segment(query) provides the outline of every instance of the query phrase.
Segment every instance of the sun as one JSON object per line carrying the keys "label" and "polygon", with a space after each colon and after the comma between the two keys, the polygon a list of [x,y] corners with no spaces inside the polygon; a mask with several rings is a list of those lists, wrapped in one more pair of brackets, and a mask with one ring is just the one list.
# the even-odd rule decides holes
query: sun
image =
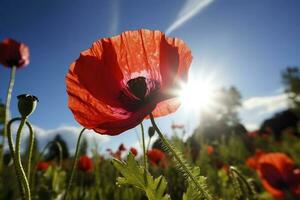
{"label": "sun", "polygon": [[216,89],[215,82],[210,78],[196,78],[190,77],[189,81],[185,84],[181,84],[180,97],[181,103],[183,108],[188,111],[194,111],[198,112],[207,110],[208,109],[212,107],[215,102],[215,97]]}

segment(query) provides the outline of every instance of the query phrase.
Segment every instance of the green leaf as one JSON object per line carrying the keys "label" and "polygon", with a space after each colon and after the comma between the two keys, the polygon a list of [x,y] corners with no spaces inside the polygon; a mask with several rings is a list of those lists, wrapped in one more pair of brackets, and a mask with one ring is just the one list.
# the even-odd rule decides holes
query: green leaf
{"label": "green leaf", "polygon": [[121,173],[123,177],[118,177],[117,182],[117,184],[122,185],[131,185],[140,189],[144,191],[149,200],[170,200],[170,199],[169,195],[165,194],[166,186],[167,188],[167,183],[164,177],[162,176],[157,177],[159,178],[154,179],[149,172],[142,167],[138,165],[138,164],[131,152],[130,152],[127,158],[127,162],[116,160],[118,159],[113,159],[112,162],[115,168]]}
{"label": "green leaf", "polygon": [[213,199],[210,193],[209,192],[206,181],[206,177],[200,175],[200,168],[198,167],[190,167],[190,171],[191,170],[193,175],[196,179],[198,184],[204,190],[200,191],[198,189],[190,178],[188,178],[188,187],[186,193],[184,193],[183,198],[183,200],[190,200],[209,199]]}

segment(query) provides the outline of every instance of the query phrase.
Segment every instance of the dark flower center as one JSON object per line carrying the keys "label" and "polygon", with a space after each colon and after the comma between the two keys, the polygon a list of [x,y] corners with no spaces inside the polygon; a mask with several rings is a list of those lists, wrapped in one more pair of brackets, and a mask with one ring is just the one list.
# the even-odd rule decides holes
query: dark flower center
{"label": "dark flower center", "polygon": [[148,80],[144,77],[139,76],[141,77],[134,78],[127,81],[127,86],[120,93],[119,99],[122,104],[124,105],[127,110],[132,111],[139,109],[142,106],[154,100],[157,96],[158,91],[160,87],[159,83],[157,81],[153,80]]}
{"label": "dark flower center", "polygon": [[146,78],[144,77],[139,77],[132,79],[127,82],[127,86],[128,86],[130,92],[136,97],[142,100],[145,97],[147,90]]}

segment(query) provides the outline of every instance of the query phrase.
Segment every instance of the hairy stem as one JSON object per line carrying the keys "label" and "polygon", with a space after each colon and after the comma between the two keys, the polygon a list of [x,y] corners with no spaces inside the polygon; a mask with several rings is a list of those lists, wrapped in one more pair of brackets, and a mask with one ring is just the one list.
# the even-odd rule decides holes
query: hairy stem
{"label": "hairy stem", "polygon": [[26,122],[27,125],[29,129],[30,134],[29,143],[30,141],[29,146],[29,152],[27,166],[27,176],[28,182],[30,185],[30,175],[31,169],[32,155],[34,144],[34,136],[35,138],[34,134],[31,124],[28,122]]}
{"label": "hairy stem", "polygon": [[186,165],[181,159],[180,157],[173,148],[172,146],[165,137],[160,130],[156,124],[152,112],[150,115],[150,118],[152,125],[155,129],[163,143],[165,144],[168,149],[173,155],[178,163],[179,163],[181,167],[185,172],[191,180],[194,183],[198,190],[199,191],[203,194],[205,194],[205,192],[204,190],[198,182],[197,180],[189,169]]}
{"label": "hairy stem", "polygon": [[147,169],[147,159],[146,154],[145,139],[144,128],[142,123],[141,122],[141,127],[142,137],[143,151],[143,157],[144,167],[146,171]]}
{"label": "hairy stem", "polygon": [[9,119],[9,114],[10,108],[11,96],[13,89],[15,79],[16,67],[17,66],[13,66],[12,68],[11,66],[11,70],[9,83],[7,91],[5,106],[4,123],[4,127],[2,141],[2,149],[0,152],[0,171],[3,166],[3,158],[5,142],[5,139],[7,135],[7,127],[6,129]]}
{"label": "hairy stem", "polygon": [[71,188],[74,175],[75,170],[77,165],[79,150],[79,149],[81,138],[83,134],[83,132],[87,129],[83,128],[80,133],[78,138],[76,148],[74,160],[71,173],[69,181],[67,187],[64,197],[64,200],[66,200],[68,192],[69,192]]}
{"label": "hairy stem", "polygon": [[15,151],[15,149],[12,136],[11,130],[11,126],[13,122],[21,120],[21,118],[15,118],[11,120],[10,120],[8,124],[7,125],[7,133],[8,141],[10,152],[10,154],[14,162],[14,166],[15,168],[17,179],[21,196],[25,196],[25,193],[23,185],[21,179],[22,179],[16,164]]}
{"label": "hairy stem", "polygon": [[18,129],[16,139],[15,157],[16,164],[15,162],[16,167],[19,172],[22,184],[24,188],[25,194],[25,196],[23,196],[23,199],[28,200],[32,199],[31,198],[30,189],[28,181],[26,177],[26,175],[22,165],[21,158],[21,154],[20,150],[21,144],[21,134],[23,127],[26,122],[27,118],[22,118],[21,122]]}

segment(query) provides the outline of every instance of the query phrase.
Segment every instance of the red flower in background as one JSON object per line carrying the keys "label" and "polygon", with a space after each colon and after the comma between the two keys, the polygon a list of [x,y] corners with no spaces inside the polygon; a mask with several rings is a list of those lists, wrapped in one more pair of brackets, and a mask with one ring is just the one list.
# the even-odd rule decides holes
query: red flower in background
{"label": "red flower in background", "polygon": [[136,148],[132,147],[131,146],[130,151],[134,156],[137,156],[138,152]]}
{"label": "red flower in background", "polygon": [[246,165],[250,168],[256,170],[258,166],[258,162],[260,157],[265,154],[265,152],[259,149],[257,149],[255,155],[250,157],[246,160]]}
{"label": "red flower in background", "polygon": [[24,67],[29,64],[29,48],[24,43],[20,43],[12,39],[8,38],[6,39],[4,39],[0,44],[0,63],[5,66],[7,67],[11,67],[15,66],[16,68],[20,68]]}
{"label": "red flower in background", "polygon": [[260,176],[263,185],[266,190],[271,193],[276,200],[285,200],[285,193],[288,192],[296,197],[300,197],[300,176],[299,169],[295,169],[293,161],[286,155],[282,153],[270,153],[262,155],[259,159],[257,171]]}
{"label": "red flower in background", "polygon": [[78,169],[84,172],[88,172],[92,170],[93,166],[93,164],[92,159],[87,156],[81,156],[78,161]]}
{"label": "red flower in background", "polygon": [[160,165],[163,166],[165,165],[165,153],[158,149],[152,149],[147,152],[147,155],[151,163],[156,166]]}
{"label": "red flower in background", "polygon": [[121,133],[136,126],[146,117],[151,113],[156,117],[163,116],[176,111],[180,104],[179,99],[172,91],[178,87],[180,82],[186,81],[189,68],[192,58],[191,51],[182,40],[165,36],[161,31],[142,30],[128,31],[116,36],[99,40],[93,43],[92,47],[81,53],[79,58],[72,64],[66,77],[66,82],[69,99],[69,107],[73,113],[75,118],[80,124],[101,134],[116,135]]}
{"label": "red flower in background", "polygon": [[44,171],[48,169],[50,165],[48,162],[42,161],[37,163],[37,167],[36,167],[38,171]]}
{"label": "red flower in background", "polygon": [[121,151],[126,151],[126,148],[124,144],[123,143],[119,145],[118,150]]}
{"label": "red flower in background", "polygon": [[207,151],[208,155],[210,155],[214,153],[214,147],[210,145],[207,146]]}

